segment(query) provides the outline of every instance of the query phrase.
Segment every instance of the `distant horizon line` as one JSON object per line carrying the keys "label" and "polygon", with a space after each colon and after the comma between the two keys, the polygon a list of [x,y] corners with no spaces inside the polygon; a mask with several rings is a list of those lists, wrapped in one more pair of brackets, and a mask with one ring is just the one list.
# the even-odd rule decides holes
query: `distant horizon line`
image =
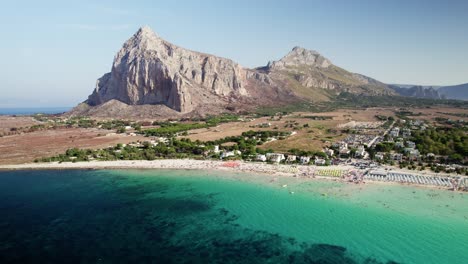
{"label": "distant horizon line", "polygon": [[0,109],[60,109],[67,108],[71,108],[74,106],[47,106],[25,107],[6,107],[0,106]]}

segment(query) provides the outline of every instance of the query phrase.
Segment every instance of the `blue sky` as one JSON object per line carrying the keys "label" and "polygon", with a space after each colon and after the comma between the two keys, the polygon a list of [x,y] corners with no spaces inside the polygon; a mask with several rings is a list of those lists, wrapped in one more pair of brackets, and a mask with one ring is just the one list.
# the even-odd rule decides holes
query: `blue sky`
{"label": "blue sky", "polygon": [[320,52],[335,64],[350,71],[361,73],[388,83],[405,83],[429,85],[450,85],[468,82],[468,1],[397,1],[352,1],[342,0],[314,1],[300,0],[278,1],[271,0],[203,1],[176,1],[50,1],[5,1],[1,2],[0,17],[0,68],[2,80],[0,88],[0,107],[72,106],[86,99],[93,89],[97,78],[109,71],[114,56],[124,42],[142,25],[148,25],[163,38],[182,47],[230,58],[247,67],[263,66],[270,60],[279,59],[295,46],[300,46]]}

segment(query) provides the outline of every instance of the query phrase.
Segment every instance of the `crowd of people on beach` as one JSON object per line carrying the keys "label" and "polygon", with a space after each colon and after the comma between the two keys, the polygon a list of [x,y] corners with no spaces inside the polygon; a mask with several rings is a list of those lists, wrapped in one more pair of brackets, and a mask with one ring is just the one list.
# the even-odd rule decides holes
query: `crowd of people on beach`
{"label": "crowd of people on beach", "polygon": [[352,166],[344,165],[332,166],[324,168],[319,166],[301,165],[275,164],[271,164],[260,162],[226,161],[205,160],[177,159],[167,160],[141,161],[133,161],[129,160],[119,161],[95,161],[71,163],[40,163],[17,165],[10,165],[0,166],[0,169],[63,169],[85,169],[89,168],[96,169],[110,169],[114,168],[119,169],[184,169],[207,170],[226,170],[250,173],[257,173],[268,174],[274,176],[281,176],[307,178],[325,178],[338,181],[349,182],[360,184],[367,182],[392,182],[406,184],[429,186],[452,189],[453,190],[468,191],[468,178],[460,176],[456,177],[429,175],[419,175],[402,172],[390,171],[381,171],[369,169],[362,169]]}

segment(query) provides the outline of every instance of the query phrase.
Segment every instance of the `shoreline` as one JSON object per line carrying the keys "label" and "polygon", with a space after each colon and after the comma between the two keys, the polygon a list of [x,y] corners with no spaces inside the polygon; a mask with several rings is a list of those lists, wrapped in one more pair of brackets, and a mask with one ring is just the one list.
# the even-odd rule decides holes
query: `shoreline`
{"label": "shoreline", "polygon": [[[176,159],[150,160],[128,160],[106,161],[96,161],[70,162],[32,163],[5,165],[0,165],[0,171],[29,170],[79,170],[134,169],[166,169],[189,170],[210,170],[249,173],[283,177],[290,177],[307,178],[313,180],[337,181],[350,184],[356,184],[356,183],[345,181],[341,177],[323,176],[312,176],[316,169],[321,169],[356,170],[351,166],[343,166],[345,165],[323,167],[307,165],[282,165],[254,162],[235,161],[236,166],[232,167],[228,166],[230,162],[210,160]],[[439,186],[415,184],[413,183],[389,182],[375,181],[366,179],[360,184],[365,185],[370,184],[408,186],[412,187],[445,190],[450,189]]]}
{"label": "shoreline", "polygon": [[[45,163],[31,163],[4,165],[0,165],[0,171],[19,170],[64,169],[93,169],[97,170],[102,169],[162,169],[203,170],[222,170],[246,172],[254,172],[258,173],[276,175],[293,176],[298,173],[310,173],[314,171],[314,166],[297,165],[297,172],[291,172],[287,171],[292,165],[279,165],[256,162],[233,161],[239,166],[231,167],[225,165],[231,162],[208,160],[180,159],[162,159],[153,161],[141,160],[127,160],[105,161],[62,162],[64,163],[55,162]],[[348,169],[352,167],[346,166],[335,166],[335,168]]]}

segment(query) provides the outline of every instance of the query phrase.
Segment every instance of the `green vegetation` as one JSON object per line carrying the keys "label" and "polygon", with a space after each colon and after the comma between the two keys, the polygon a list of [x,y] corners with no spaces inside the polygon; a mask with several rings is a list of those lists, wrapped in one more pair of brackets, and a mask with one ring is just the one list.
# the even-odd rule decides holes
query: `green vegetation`
{"label": "green vegetation", "polygon": [[388,119],[388,117],[383,115],[375,115],[376,118],[380,121],[387,121]]}
{"label": "green vegetation", "polygon": [[395,149],[395,144],[392,142],[382,142],[375,145],[375,151],[380,152],[389,152],[394,149]]}
{"label": "green vegetation", "polygon": [[45,126],[47,127],[37,129],[33,125],[32,131],[43,129],[51,128],[53,129],[61,127],[65,127],[70,128],[74,127],[83,128],[100,128],[110,130],[114,129],[123,133],[126,126],[131,126],[138,130],[139,123],[129,121],[125,120],[113,120],[99,121],[85,117],[72,117],[68,119],[63,119],[53,116],[40,115],[36,115],[32,117],[37,120],[48,124],[46,125],[38,125],[41,126]]}
{"label": "green vegetation", "polygon": [[288,153],[294,155],[299,156],[320,157],[318,158],[328,159],[327,155],[324,152],[320,151],[306,151],[295,148],[288,150]]}
{"label": "green vegetation", "polygon": [[35,160],[35,162],[52,162],[56,161],[61,162],[67,162],[88,161],[92,159],[105,161],[112,160],[153,160],[159,158],[198,158],[202,157],[207,148],[200,144],[200,142],[193,142],[188,139],[171,139],[166,143],[153,146],[147,142],[135,144],[131,144],[124,146],[119,144],[114,147],[99,150],[81,149],[74,148],[66,151],[65,154],[61,154],[57,156]]}
{"label": "green vegetation", "polygon": [[[171,138],[165,143],[160,142],[156,145],[152,145],[148,142],[125,145],[119,144],[114,147],[98,150],[68,149],[65,154],[61,154],[57,156],[35,160],[35,162],[54,162],[52,161],[65,162],[88,161],[91,159],[100,160],[153,160],[159,158],[207,158],[208,150],[213,150],[215,145],[221,145],[227,143],[236,143],[232,145],[222,147],[224,151],[241,150],[243,158],[250,158],[257,153],[274,152],[271,150],[262,150],[256,147],[273,138],[283,139],[290,134],[289,132],[267,131],[248,131],[239,136],[232,137],[228,137],[214,141],[203,142],[199,141],[192,141],[189,139],[183,139]],[[219,154],[210,153],[212,158],[219,158]]]}
{"label": "green vegetation", "polygon": [[292,104],[276,106],[266,107],[262,107],[258,108],[255,112],[258,116],[274,116],[280,113],[284,115],[289,114],[287,113],[298,112],[306,111],[313,112],[319,112],[319,107],[318,109],[317,104],[309,103],[295,103],[297,104]]}
{"label": "green vegetation", "polygon": [[182,132],[185,132],[190,130],[203,128],[214,127],[222,123],[238,121],[240,116],[232,115],[227,115],[220,115],[222,116],[211,117],[207,118],[204,123],[194,122],[196,123],[187,123],[165,122],[156,122],[153,124],[161,127],[143,130],[142,133],[146,136],[159,136],[170,137],[175,136]]}
{"label": "green vegetation", "polygon": [[462,162],[464,158],[468,156],[468,137],[465,129],[459,128],[432,128],[422,131],[413,131],[412,141],[414,141],[419,151],[423,154],[431,153],[438,155],[448,156],[451,161],[456,162]]}
{"label": "green vegetation", "polygon": [[444,105],[448,106],[464,108],[468,108],[468,102],[459,100],[426,99],[400,96],[371,96],[346,92],[343,92],[338,95],[330,97],[331,101],[312,103],[300,103],[271,107],[263,107],[256,110],[256,113],[262,116],[272,116],[277,113],[306,112],[324,112],[331,111],[342,108],[350,109],[357,108],[384,107],[403,107],[407,108],[416,107],[427,107]]}
{"label": "green vegetation", "polygon": [[334,118],[331,116],[319,116],[309,115],[305,115],[307,116],[303,116],[301,117],[306,118],[314,120],[331,120]]}
{"label": "green vegetation", "polygon": [[418,98],[407,97],[397,96],[370,96],[348,93],[344,92],[337,96],[334,102],[329,104],[329,110],[340,108],[355,108],[384,107],[424,107],[442,105],[448,105],[456,107],[468,107],[468,102],[455,100],[426,99]]}
{"label": "green vegetation", "polygon": [[446,125],[454,127],[463,128],[467,129],[466,128],[468,123],[462,120],[452,120],[447,118],[439,117],[435,117],[434,120],[441,125]]}
{"label": "green vegetation", "polygon": [[234,150],[238,150],[242,152],[242,158],[247,159],[258,153],[259,154],[264,154],[268,152],[274,152],[271,149],[267,150],[263,150],[258,148],[257,146],[261,145],[273,138],[281,140],[285,138],[290,135],[290,132],[270,131],[254,131],[250,130],[250,131],[243,132],[240,136],[233,136],[227,137],[213,141],[204,142],[207,146],[222,145],[226,143],[236,143],[230,146],[223,146],[223,149],[230,151]]}
{"label": "green vegetation", "polygon": [[211,126],[205,123],[173,123],[167,122],[161,123],[161,122],[157,124],[161,127],[157,128],[147,129],[142,131],[145,135],[146,136],[160,136],[169,137],[174,136],[181,132],[183,132],[194,129],[205,128],[209,127]]}
{"label": "green vegetation", "polygon": [[436,113],[447,115],[458,117],[467,118],[468,116],[468,114],[462,113],[452,113],[442,112],[438,112]]}
{"label": "green vegetation", "polygon": [[423,114],[421,113],[415,113],[411,111],[407,110],[401,110],[399,111],[395,111],[395,115],[400,118],[403,119],[405,119],[409,116],[420,116]]}

